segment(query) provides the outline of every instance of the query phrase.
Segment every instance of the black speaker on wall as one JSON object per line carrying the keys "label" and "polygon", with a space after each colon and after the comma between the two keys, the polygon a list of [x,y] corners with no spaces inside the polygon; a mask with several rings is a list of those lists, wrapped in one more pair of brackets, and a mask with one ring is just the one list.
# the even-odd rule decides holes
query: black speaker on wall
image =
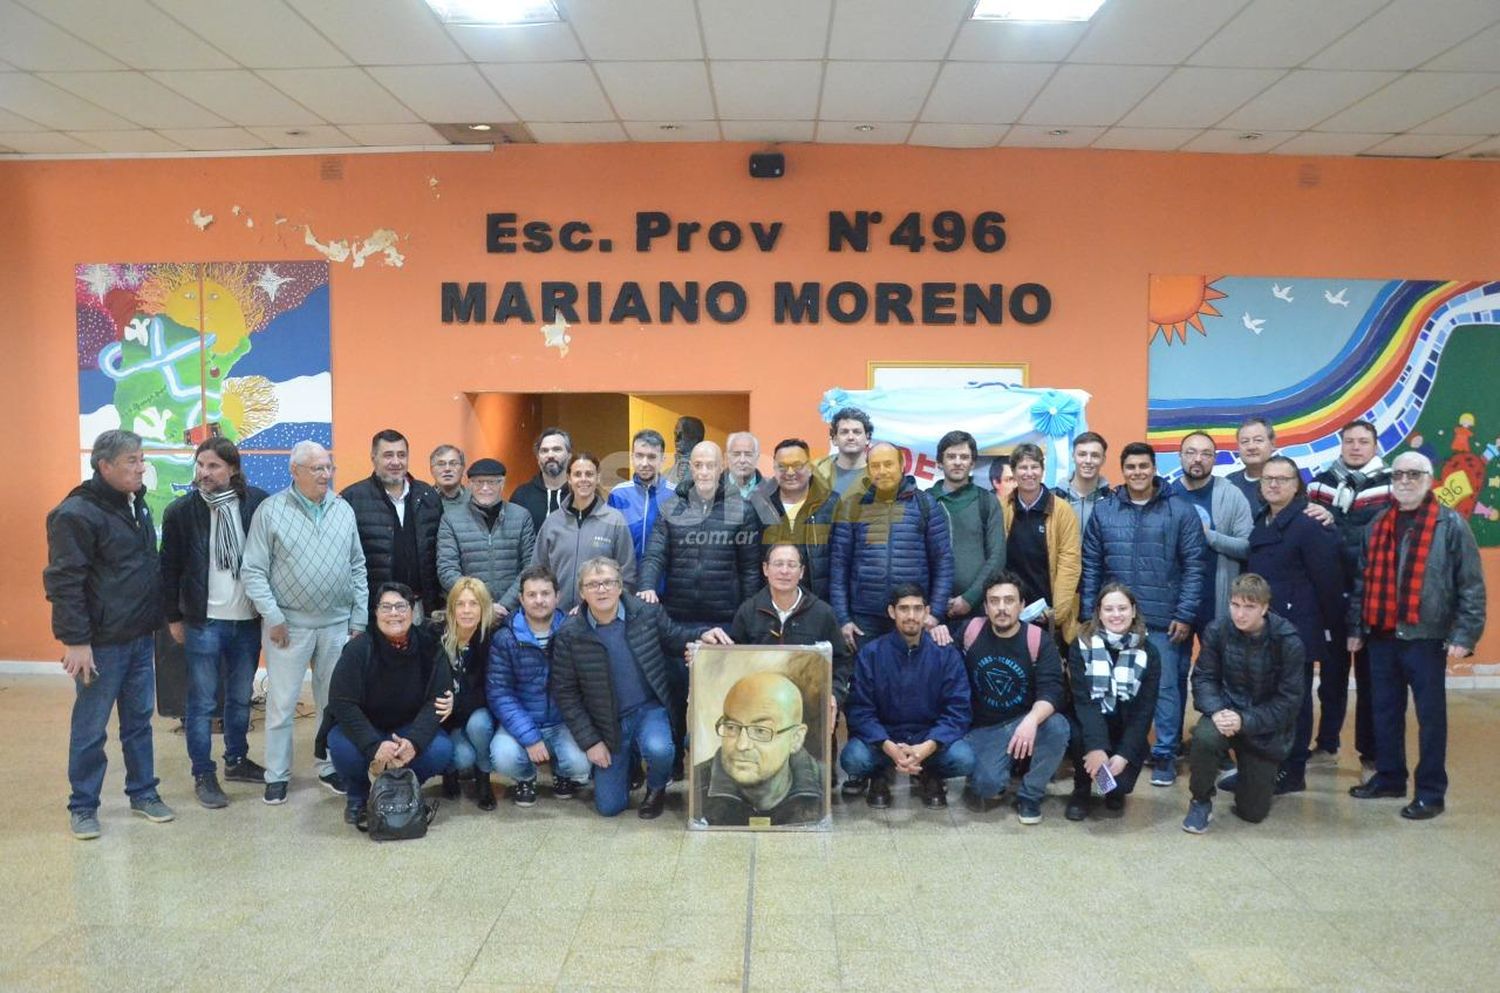
{"label": "black speaker on wall", "polygon": [[749,158],[749,175],[754,178],[781,178],[785,172],[785,156],[781,153],[752,153]]}

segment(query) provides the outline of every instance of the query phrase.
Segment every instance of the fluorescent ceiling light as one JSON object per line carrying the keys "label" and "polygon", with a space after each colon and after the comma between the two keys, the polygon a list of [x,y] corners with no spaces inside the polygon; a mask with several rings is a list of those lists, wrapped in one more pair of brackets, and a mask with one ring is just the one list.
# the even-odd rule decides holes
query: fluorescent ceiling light
{"label": "fluorescent ceiling light", "polygon": [[1028,21],[1037,22],[1085,22],[1091,19],[1103,4],[1105,0],[978,0],[971,18],[977,20]]}
{"label": "fluorescent ceiling light", "polygon": [[556,22],[561,20],[553,0],[425,0],[445,23],[490,26],[507,26]]}

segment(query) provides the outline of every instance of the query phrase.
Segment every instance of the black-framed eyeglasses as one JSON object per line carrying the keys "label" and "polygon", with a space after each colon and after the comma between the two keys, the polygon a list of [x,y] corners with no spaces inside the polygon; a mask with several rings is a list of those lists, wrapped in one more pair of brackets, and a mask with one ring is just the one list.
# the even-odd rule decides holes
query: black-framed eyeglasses
{"label": "black-framed eyeglasses", "polygon": [[716,734],[721,738],[727,740],[737,739],[742,733],[747,734],[752,741],[759,744],[768,744],[777,736],[802,726],[801,724],[794,724],[781,729],[774,729],[764,725],[752,724],[743,724],[721,717],[714,727]]}
{"label": "black-framed eyeglasses", "polygon": [[1418,481],[1431,474],[1424,470],[1393,470],[1390,477],[1395,481]]}
{"label": "black-framed eyeglasses", "polygon": [[397,616],[407,614],[412,611],[412,605],[404,601],[397,602],[387,602],[378,604],[376,608],[377,613]]}

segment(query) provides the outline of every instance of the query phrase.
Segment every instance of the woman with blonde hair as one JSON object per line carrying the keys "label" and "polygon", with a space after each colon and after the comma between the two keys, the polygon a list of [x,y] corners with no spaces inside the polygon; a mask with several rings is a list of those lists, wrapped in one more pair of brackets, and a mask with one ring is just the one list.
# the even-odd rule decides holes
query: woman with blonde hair
{"label": "woman with blonde hair", "polygon": [[443,652],[452,670],[452,688],[438,703],[438,715],[453,746],[453,759],[443,777],[444,794],[454,799],[460,794],[459,775],[473,771],[476,779],[476,799],[481,810],[495,810],[496,801],[491,782],[490,742],[495,733],[495,723],[486,703],[486,667],[492,616],[492,597],[485,584],[477,578],[466,576],[455,581],[448,593],[445,613],[438,632]]}

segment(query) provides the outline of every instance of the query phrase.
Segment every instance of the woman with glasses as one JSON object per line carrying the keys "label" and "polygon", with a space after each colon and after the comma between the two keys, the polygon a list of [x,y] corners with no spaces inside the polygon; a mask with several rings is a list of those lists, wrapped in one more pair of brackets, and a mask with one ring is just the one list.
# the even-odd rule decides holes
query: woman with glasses
{"label": "woman with glasses", "polygon": [[[1307,505],[1303,480],[1295,461],[1277,454],[1264,463],[1259,481],[1265,506],[1256,514],[1246,571],[1261,575],[1271,586],[1272,610],[1295,625],[1306,653],[1304,693],[1292,748],[1276,777],[1276,796],[1305,790],[1305,768],[1309,758],[1313,726],[1313,663],[1329,661],[1331,647],[1345,644],[1343,581],[1340,546],[1337,532],[1304,512]],[[1232,773],[1218,784],[1219,789],[1232,792],[1236,781]]]}
{"label": "woman with glasses", "polygon": [[489,591],[480,579],[465,576],[455,581],[448,594],[443,622],[434,628],[453,675],[450,691],[438,700],[437,713],[453,747],[453,760],[443,775],[443,792],[450,800],[460,796],[459,776],[473,772],[476,777],[476,800],[481,811],[495,810],[496,802],[491,781],[490,744],[495,732],[495,723],[486,703],[486,673],[493,606]]}
{"label": "woman with glasses", "polygon": [[454,756],[452,742],[441,731],[435,705],[437,698],[451,691],[452,674],[441,644],[430,630],[413,626],[414,592],[407,585],[390,581],[379,586],[375,600],[376,631],[354,637],[345,647],[332,676],[328,703],[317,738],[317,754],[327,753],[347,788],[345,822],[363,828],[371,776],[392,767],[410,767],[422,782],[445,771]]}

